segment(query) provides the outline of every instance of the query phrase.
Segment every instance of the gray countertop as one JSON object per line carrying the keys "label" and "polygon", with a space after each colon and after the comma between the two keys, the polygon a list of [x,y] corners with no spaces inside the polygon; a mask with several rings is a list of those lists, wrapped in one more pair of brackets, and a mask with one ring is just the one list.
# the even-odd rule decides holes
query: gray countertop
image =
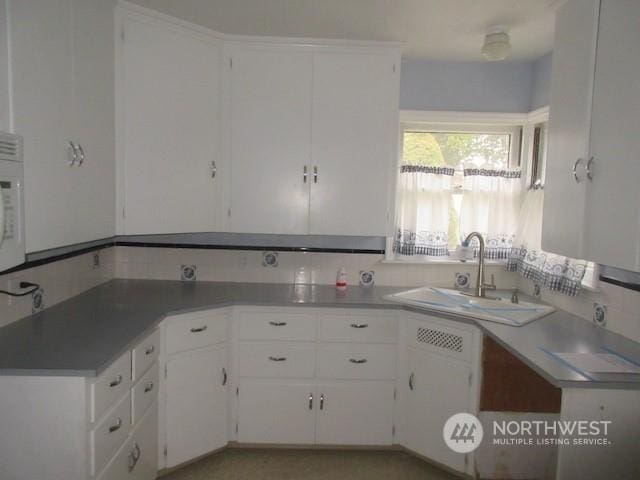
{"label": "gray countertop", "polygon": [[640,375],[616,374],[585,375],[562,363],[547,352],[602,352],[613,351],[640,364],[640,344],[591,324],[561,310],[521,327],[514,327],[486,321],[472,321],[423,309],[408,307],[386,301],[381,297],[406,289],[389,287],[360,288],[351,286],[343,293],[330,286],[247,283],[161,281],[157,280],[113,280],[43,311],[0,328],[0,375],[97,376],[122,354],[150,332],[166,316],[177,313],[234,305],[290,306],[403,309],[421,313],[427,313],[475,325],[510,351],[555,385],[564,388],[582,387],[591,388],[619,388],[640,389]]}

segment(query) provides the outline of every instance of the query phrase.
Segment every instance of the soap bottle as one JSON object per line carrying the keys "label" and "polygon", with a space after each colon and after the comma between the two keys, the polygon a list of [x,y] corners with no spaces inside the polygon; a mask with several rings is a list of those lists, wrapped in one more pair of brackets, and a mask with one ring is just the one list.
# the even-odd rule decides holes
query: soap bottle
{"label": "soap bottle", "polygon": [[336,288],[339,290],[346,290],[347,286],[347,273],[346,268],[342,267],[338,270],[336,278]]}

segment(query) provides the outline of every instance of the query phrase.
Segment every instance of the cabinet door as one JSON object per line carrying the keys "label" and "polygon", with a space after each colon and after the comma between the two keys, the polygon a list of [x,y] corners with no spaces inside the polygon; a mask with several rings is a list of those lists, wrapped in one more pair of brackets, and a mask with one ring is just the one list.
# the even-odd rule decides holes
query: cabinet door
{"label": "cabinet door", "polygon": [[453,452],[444,442],[442,431],[447,418],[457,413],[470,411],[470,368],[467,364],[436,354],[410,349],[409,356],[410,388],[407,396],[406,447],[422,455],[459,471],[465,471],[465,455]]}
{"label": "cabinet door", "polygon": [[72,43],[71,0],[10,0],[8,6],[10,24],[13,125],[14,131],[24,137],[25,211],[25,236],[27,253],[73,243],[76,239],[76,231],[81,227],[77,221],[77,211],[81,204],[74,191],[80,169],[70,168],[68,164],[69,152],[68,143],[72,138],[72,96],[73,48]]}
{"label": "cabinet door", "polygon": [[589,184],[587,203],[587,258],[596,262],[629,270],[640,271],[640,220],[638,214],[640,203],[640,189],[637,184],[640,177],[640,145],[638,141],[638,116],[640,112],[640,57],[636,49],[640,44],[640,3],[632,0],[618,1],[603,1],[601,6],[597,50],[591,135],[591,148],[593,179]]}
{"label": "cabinet door", "polygon": [[191,459],[225,446],[227,442],[227,400],[226,389],[227,352],[226,347],[217,347],[183,353],[170,357],[167,363],[166,394],[166,422],[167,468],[183,463]]}
{"label": "cabinet door", "polygon": [[308,234],[308,219],[310,172],[304,178],[304,171],[310,164],[312,54],[286,49],[273,50],[265,48],[240,47],[231,50],[232,65],[230,69],[230,140],[232,177],[230,231],[237,232],[283,234]]}
{"label": "cabinet door", "polygon": [[[546,164],[545,195],[542,236],[542,248],[547,251],[576,258],[584,258],[585,208],[587,181],[584,168],[588,159],[590,121],[598,11],[600,0],[572,0],[563,5],[558,12],[556,22],[552,72],[548,142],[548,150]],[[578,182],[573,176],[572,167],[580,159],[577,170]]]}
{"label": "cabinet door", "polygon": [[398,127],[398,82],[399,72],[395,72],[395,55],[375,53],[315,53],[313,64],[313,98],[312,169],[318,173],[311,186],[310,215],[310,233],[338,235],[385,235],[387,215],[390,171],[397,158],[396,146]]}
{"label": "cabinet door", "polygon": [[74,213],[74,222],[66,227],[78,229],[74,241],[79,242],[109,237],[115,235],[115,169],[114,66],[114,14],[115,0],[73,0],[74,67],[73,96],[73,141],[80,144],[85,154],[85,159],[82,167],[68,171],[76,177],[73,193],[68,199],[67,207]]}
{"label": "cabinet door", "polygon": [[318,400],[314,385],[309,383],[261,382],[257,381],[251,382],[246,381],[239,384],[238,403],[238,441],[242,443],[254,443],[313,444],[315,436],[316,405]]}
{"label": "cabinet door", "polygon": [[[218,228],[222,203],[219,194],[222,169],[219,157],[219,67],[221,48],[216,40],[175,25],[128,15],[123,18],[119,80],[118,117],[118,145],[120,158],[118,180],[122,188],[119,193],[120,205],[125,209],[118,212],[120,219],[124,213],[124,234],[174,233],[214,231]],[[216,162],[217,172],[213,178],[213,162]]]}
{"label": "cabinet door", "polygon": [[351,383],[319,384],[318,389],[318,409],[316,431],[316,442],[320,444],[345,445],[392,445],[393,439],[394,384],[385,382],[349,382]]}

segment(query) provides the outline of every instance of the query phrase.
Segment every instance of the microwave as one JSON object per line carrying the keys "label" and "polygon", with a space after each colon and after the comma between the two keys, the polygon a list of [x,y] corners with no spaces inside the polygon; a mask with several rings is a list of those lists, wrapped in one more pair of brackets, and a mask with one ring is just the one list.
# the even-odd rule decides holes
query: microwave
{"label": "microwave", "polygon": [[25,262],[24,215],[24,187],[23,148],[22,137],[11,133],[0,132],[0,273]]}

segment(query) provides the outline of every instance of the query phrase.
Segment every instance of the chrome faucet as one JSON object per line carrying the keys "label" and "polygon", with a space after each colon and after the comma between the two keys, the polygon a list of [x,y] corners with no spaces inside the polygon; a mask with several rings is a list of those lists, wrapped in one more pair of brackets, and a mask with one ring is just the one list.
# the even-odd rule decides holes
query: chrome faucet
{"label": "chrome faucet", "polygon": [[479,232],[471,232],[462,243],[463,246],[469,246],[470,242],[473,237],[477,238],[479,243],[479,248],[478,267],[477,278],[473,296],[486,298],[485,290],[495,290],[496,286],[493,284],[486,284],[485,281],[484,264],[485,242],[482,236]]}

